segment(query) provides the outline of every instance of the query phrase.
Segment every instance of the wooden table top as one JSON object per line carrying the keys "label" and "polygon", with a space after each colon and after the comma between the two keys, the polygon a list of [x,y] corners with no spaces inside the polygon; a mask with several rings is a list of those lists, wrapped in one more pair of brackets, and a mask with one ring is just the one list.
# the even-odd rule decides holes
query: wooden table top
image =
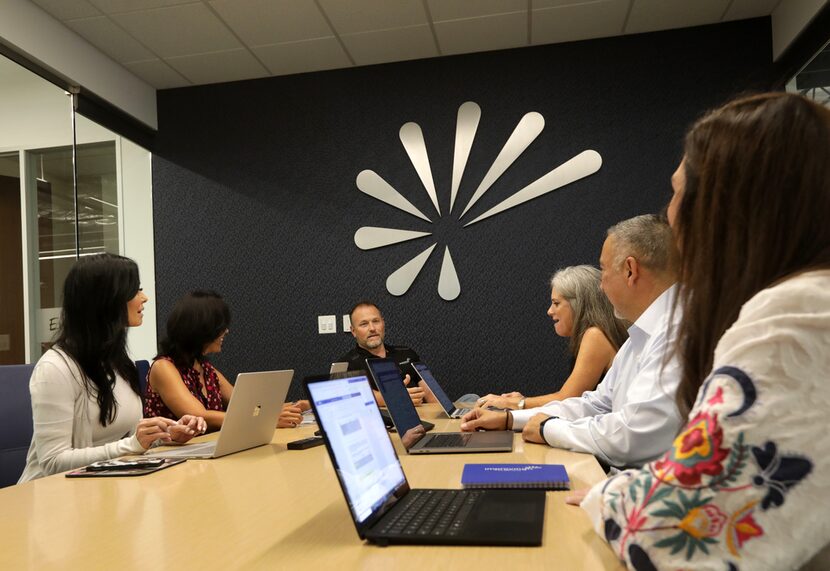
{"label": "wooden table top", "polygon": [[[489,569],[623,569],[621,562],[592,528],[583,510],[563,503],[567,492],[548,492],[542,547],[460,547],[406,546],[378,547],[359,540],[324,445],[301,451],[286,450],[286,443],[312,434],[316,426],[276,430],[271,444],[217,459],[192,461],[141,477],[70,479],[57,475],[0,490],[0,569],[271,569],[302,566],[379,570],[469,566],[472,560]],[[505,462],[557,463],[566,465],[573,490],[588,487],[606,477],[594,457],[524,442],[517,433],[512,454],[459,454],[406,456],[396,434],[392,438],[411,488],[459,488],[464,463]],[[435,423],[439,431],[457,431],[460,421],[446,419],[436,404],[419,408],[422,417]]]}

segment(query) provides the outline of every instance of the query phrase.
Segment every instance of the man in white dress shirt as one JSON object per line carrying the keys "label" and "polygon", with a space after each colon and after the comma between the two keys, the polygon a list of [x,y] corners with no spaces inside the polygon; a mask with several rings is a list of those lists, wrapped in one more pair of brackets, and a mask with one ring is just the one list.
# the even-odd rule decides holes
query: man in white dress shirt
{"label": "man in white dress shirt", "polygon": [[679,310],[674,316],[675,327],[669,327],[676,288],[675,258],[671,230],[662,218],[652,215],[643,215],[621,222],[609,229],[601,252],[602,289],[613,305],[618,316],[634,324],[629,328],[629,338],[620,349],[602,382],[592,391],[587,391],[581,396],[553,402],[534,409],[499,412],[476,409],[464,416],[461,430],[489,429],[522,431],[525,440],[592,454],[611,467],[639,466],[659,456],[668,449],[680,426],[680,416],[675,404],[675,396],[680,377],[679,365],[672,352]]}

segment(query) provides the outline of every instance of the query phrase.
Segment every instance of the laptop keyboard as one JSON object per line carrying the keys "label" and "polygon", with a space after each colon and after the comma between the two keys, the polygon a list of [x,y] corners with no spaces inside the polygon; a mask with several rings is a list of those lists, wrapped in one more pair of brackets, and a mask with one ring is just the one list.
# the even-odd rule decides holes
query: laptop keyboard
{"label": "laptop keyboard", "polygon": [[447,433],[445,434],[439,434],[431,435],[431,438],[425,444],[426,447],[433,448],[451,448],[464,447],[472,435],[468,433]]}
{"label": "laptop keyboard", "polygon": [[455,536],[461,531],[473,508],[482,496],[483,491],[467,490],[443,490],[417,489],[406,495],[404,507],[394,516],[383,523],[380,532],[386,535],[421,536]]}
{"label": "laptop keyboard", "polygon": [[473,409],[469,408],[462,408],[460,409],[455,409],[451,415],[450,414],[451,418],[459,418],[468,413]]}

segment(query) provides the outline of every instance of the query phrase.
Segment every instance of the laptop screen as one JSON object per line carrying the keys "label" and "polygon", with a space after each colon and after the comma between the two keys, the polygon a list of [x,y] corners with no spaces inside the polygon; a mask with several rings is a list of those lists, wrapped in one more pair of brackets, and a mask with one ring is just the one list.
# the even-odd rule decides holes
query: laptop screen
{"label": "laptop screen", "polygon": [[397,365],[393,360],[383,359],[367,359],[367,364],[377,386],[383,397],[398,433],[401,437],[410,429],[421,424],[420,419],[410,398],[406,387],[403,383],[403,378]]}
{"label": "laptop screen", "polygon": [[323,429],[335,461],[335,468],[356,522],[361,523],[392,500],[395,492],[406,480],[382,420],[367,377],[363,374],[337,379],[332,379],[321,382],[309,382],[307,386],[310,397],[314,402],[317,419]]}
{"label": "laptop screen", "polygon": [[426,383],[441,405],[448,414],[451,414],[455,409],[454,403],[448,396],[434,377],[429,369],[424,363],[418,362],[412,364],[420,376]]}

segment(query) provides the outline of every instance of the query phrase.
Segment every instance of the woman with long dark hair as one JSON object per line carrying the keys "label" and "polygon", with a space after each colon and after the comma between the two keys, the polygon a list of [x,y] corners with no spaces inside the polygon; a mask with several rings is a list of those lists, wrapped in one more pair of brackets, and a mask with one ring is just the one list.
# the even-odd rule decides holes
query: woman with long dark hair
{"label": "woman with long dark hair", "polygon": [[[218,430],[222,425],[233,387],[220,371],[213,366],[207,355],[220,352],[230,324],[230,310],[220,295],[213,291],[196,290],[187,294],[177,302],[167,320],[166,336],[160,344],[160,351],[149,370],[145,401],[144,416],[158,416],[172,418],[186,414],[197,415],[204,418],[210,430]],[[278,427],[297,427],[302,419],[302,410],[310,408],[306,400],[295,403],[286,403],[278,421]]]}
{"label": "woman with long dark hair", "polygon": [[615,316],[614,309],[600,288],[601,272],[590,264],[561,268],[551,278],[551,304],[546,313],[553,320],[554,330],[559,336],[569,338],[569,350],[574,364],[570,374],[559,390],[546,395],[527,397],[518,391],[499,395],[489,394],[479,399],[477,405],[484,407],[492,406],[511,409],[527,409],[542,406],[550,402],[580,396],[586,391],[595,389],[612,363],[617,352],[628,337],[625,323]]}
{"label": "woman with long dark hair", "polygon": [[[677,402],[688,421],[664,457],[641,470],[623,472],[593,488],[582,503],[600,533],[631,568],[738,569],[791,569],[800,567],[830,542],[830,440],[826,436],[830,401],[830,111],[802,97],[782,92],[738,99],[702,117],[687,134],[683,160],[672,178],[674,193],[668,213],[681,254],[679,306],[683,313],[677,348],[683,372]],[[815,568],[829,569],[826,549]]]}
{"label": "woman with long dark hair", "polygon": [[143,419],[137,368],[127,353],[127,328],[142,325],[143,307],[148,298],[140,288],[138,267],[128,258],[109,253],[80,258],[67,275],[64,286],[60,329],[55,343],[38,361],[30,381],[34,432],[21,482],[83,466],[90,463],[129,454],[141,454],[155,442],[184,442],[207,429],[203,418],[185,416],[178,422],[162,418]]}

